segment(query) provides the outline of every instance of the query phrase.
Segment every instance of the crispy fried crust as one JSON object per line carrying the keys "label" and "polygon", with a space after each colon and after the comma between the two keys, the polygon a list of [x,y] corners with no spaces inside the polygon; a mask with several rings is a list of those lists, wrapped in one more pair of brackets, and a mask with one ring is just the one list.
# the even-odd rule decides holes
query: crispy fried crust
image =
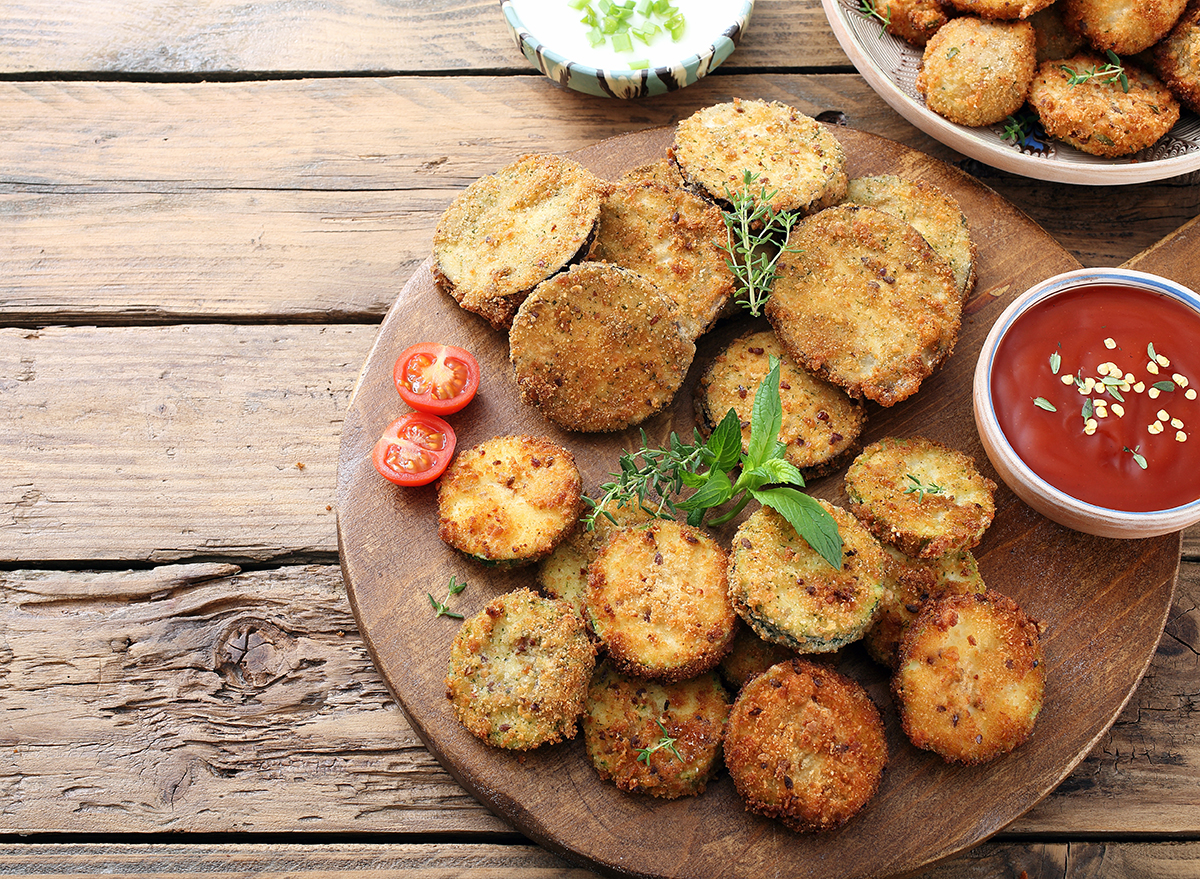
{"label": "crispy fried crust", "polygon": [[478,313],[499,330],[509,327],[516,310],[535,285],[561,269],[585,251],[598,220],[600,205],[609,185],[572,160],[550,155],[528,155],[495,173],[476,180],[455,198],[440,220],[433,236],[434,278],[440,289],[454,297],[464,309]]}
{"label": "crispy fried crust", "polygon": [[1035,29],[1038,63],[1049,60],[1058,60],[1076,54],[1083,47],[1083,38],[1067,27],[1062,18],[1060,2],[1054,4],[1030,16],[1029,20]]}
{"label": "crispy fried crust", "polygon": [[682,188],[686,185],[677,164],[668,157],[660,159],[637,166],[624,173],[617,182],[618,187],[631,183],[649,181],[675,188]]}
{"label": "crispy fried crust", "polygon": [[1129,155],[1154,144],[1172,128],[1179,117],[1180,107],[1170,90],[1151,74],[1128,62],[1123,65],[1130,85],[1127,93],[1119,81],[1105,82],[1105,77],[1095,76],[1074,85],[1070,84],[1070,71],[1080,74],[1086,71],[1102,69],[1109,62],[1098,55],[1084,52],[1056,62],[1044,62],[1039,68],[1030,92],[1029,103],[1037,114],[1047,135],[1067,143],[1086,153],[1110,157]]}
{"label": "crispy fried crust", "polygon": [[739,527],[733,539],[730,555],[729,589],[734,608],[761,638],[803,653],[831,652],[860,638],[873,621],[882,594],[885,558],[879,543],[845,510],[820,500],[821,505],[833,516],[843,541],[842,567],[836,570],[811,548],[784,517],[769,507],[760,507]]}
{"label": "crispy fried crust", "polygon": [[904,731],[915,746],[935,752],[948,761],[972,764],[987,761],[1016,748],[1030,737],[1043,702],[1045,682],[1038,625],[1009,597],[990,590],[982,594],[952,595],[929,602],[912,624],[901,643],[898,668],[892,684]]}
{"label": "crispy fried crust", "polygon": [[857,205],[843,205],[825,210],[801,222],[789,238],[789,250],[780,257],[776,282],[764,311],[784,348],[797,363],[844,387],[850,394],[890,406],[916,392],[922,382],[953,350],[961,321],[961,299],[950,268],[911,225],[881,210]]}
{"label": "crispy fried crust", "polygon": [[796,657],[796,652],[782,645],[763,640],[750,626],[740,625],[730,650],[721,661],[718,669],[723,679],[736,692],[750,680],[778,663]]}
{"label": "crispy fried crust", "polygon": [[602,204],[598,229],[588,259],[619,265],[637,272],[671,297],[678,307],[678,319],[686,334],[694,340],[709,328],[734,293],[734,278],[723,245],[728,234],[720,211],[713,204],[688,191],[649,180],[629,181],[617,187]]}
{"label": "crispy fried crust", "polygon": [[860,448],[859,439],[866,417],[864,404],[848,396],[843,389],[796,366],[783,350],[772,330],[748,332],[732,342],[709,363],[698,384],[696,406],[706,429],[714,428],[732,407],[741,421],[743,451],[748,448],[751,415],[756,391],[770,369],[770,357],[780,359],[780,397],[783,409],[783,419],[778,439],[786,445],[785,458],[803,471],[805,478],[815,478],[841,466]]}
{"label": "crispy fried crust", "polygon": [[[666,683],[625,676],[606,662],[598,666],[590,684],[582,725],[587,753],[600,776],[621,789],[667,799],[699,795],[720,766],[721,743],[730,708],[730,698],[714,671],[683,682]],[[673,739],[673,748],[661,745],[665,738]]]}
{"label": "crispy fried crust", "polygon": [[976,247],[971,235],[967,219],[956,200],[948,193],[932,184],[921,181],[908,181],[894,175],[878,175],[850,179],[846,202],[873,207],[893,214],[913,226],[939,255],[945,258],[949,264],[961,297],[965,302],[973,289],[976,278]]}
{"label": "crispy fried crust", "polygon": [[674,302],[637,273],[609,264],[585,262],[539,285],[519,309],[510,333],[510,356],[522,400],[539,408],[546,417],[568,431],[614,431],[639,423],[667,406],[682,382],[695,354],[695,343],[680,326]]}
{"label": "crispy fried crust", "polygon": [[1032,25],[1025,21],[993,21],[968,16],[951,20],[937,31],[926,44],[916,84],[929,109],[953,122],[968,126],[982,126],[996,123],[1019,110],[1026,100],[1036,68],[1036,36]]}
{"label": "crispy fried crust", "polygon": [[669,681],[684,680],[714,668],[727,651],[736,632],[737,620],[727,592],[727,554],[712,538],[695,528],[672,521],[657,520],[649,524],[615,530],[590,567],[585,611],[615,667],[623,673]]}
{"label": "crispy fried crust", "polygon": [[749,811],[779,820],[785,826],[797,832],[829,831],[842,826],[862,810],[878,789],[889,754],[880,713],[860,684],[822,665],[797,659],[776,665],[744,686],[736,699],[726,728],[725,761],[736,788]]}
{"label": "crispy fried crust", "polygon": [[496,598],[480,613],[464,622],[452,644],[445,692],[456,718],[473,734],[490,745],[523,751],[574,736],[595,661],[595,649],[577,615],[564,603],[542,598],[529,590],[519,589]]}
{"label": "crispy fried crust", "polygon": [[1087,43],[1100,52],[1111,50],[1119,55],[1136,54],[1153,45],[1167,35],[1183,13],[1187,0],[1061,0],[1062,16],[1067,27],[1081,35]]}
{"label": "crispy fried crust", "polygon": [[842,200],[847,180],[844,149],[831,132],[817,121],[782,103],[736,99],[732,102],[706,107],[679,123],[671,153],[686,181],[720,202],[726,199],[727,191],[741,191],[745,170],[759,175],[755,190],[760,185],[775,193],[770,205],[777,211],[815,211]]}
{"label": "crispy fried crust", "polygon": [[944,8],[940,0],[876,0],[876,12],[887,20],[886,30],[916,46],[924,46],[937,30],[949,20]]}
{"label": "crispy fried crust", "polygon": [[887,560],[883,594],[877,619],[864,636],[863,643],[874,660],[893,669],[897,666],[900,641],[913,620],[929,600],[950,594],[982,593],[986,588],[978,569],[978,564],[973,554],[966,550],[951,553],[936,559],[912,559],[890,545],[884,545]]}
{"label": "crispy fried crust", "polygon": [[922,437],[886,438],[867,446],[846,471],[844,482],[851,512],[881,541],[891,544],[910,557],[930,559],[976,546],[994,517],[994,482],[978,472],[972,457]]}
{"label": "crispy fried crust", "polygon": [[1167,37],[1153,48],[1153,69],[1180,102],[1196,113],[1200,113],[1200,0],[1191,0],[1185,11]]}
{"label": "crispy fried crust", "polygon": [[581,477],[572,453],[547,439],[521,435],[497,437],[456,455],[438,484],[439,538],[459,550],[483,561],[513,565],[536,561],[549,553],[573,530],[581,508]]}
{"label": "crispy fried crust", "polygon": [[1011,20],[1027,18],[1052,4],[1055,0],[945,0],[946,6],[959,12],[976,15],[985,19]]}

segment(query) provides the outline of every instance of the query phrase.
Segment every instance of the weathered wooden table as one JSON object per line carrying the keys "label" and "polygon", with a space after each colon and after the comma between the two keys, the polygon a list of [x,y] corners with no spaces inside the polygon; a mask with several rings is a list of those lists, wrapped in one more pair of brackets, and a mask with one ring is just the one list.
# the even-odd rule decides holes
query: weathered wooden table
{"label": "weathered wooden table", "polygon": [[[0,9],[0,504],[0,707],[0,872],[18,874],[445,876],[590,875],[529,842],[458,787],[411,732],[358,637],[338,565],[334,507],[339,428],[351,391],[385,311],[428,252],[432,226],[455,192],[527,151],[569,151],[619,133],[672,124],[700,107],[736,96],[783,100],[810,114],[840,110],[849,126],[897,140],[965,169],[1032,216],[1085,265],[1120,264],[1200,214],[1197,176],[1135,186],[1090,188],[1029,181],[972,163],[921,134],[878,99],[840,52],[816,0],[759,0],[749,32],[732,60],[700,84],[665,97],[625,103],[565,92],[531,70],[508,40],[495,0],[346,0],[338,3],[133,0],[48,4],[9,0]],[[927,876],[1200,876],[1200,721],[1196,716],[1200,529],[1185,534],[1175,605],[1150,670],[1110,733],[1054,793],[987,843],[930,869]]]}

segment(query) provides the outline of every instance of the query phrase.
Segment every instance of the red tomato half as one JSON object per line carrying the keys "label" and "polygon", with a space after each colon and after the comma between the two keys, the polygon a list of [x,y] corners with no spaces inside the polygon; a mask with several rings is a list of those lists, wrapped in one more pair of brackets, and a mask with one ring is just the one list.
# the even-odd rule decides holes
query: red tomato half
{"label": "red tomato half", "polygon": [[381,475],[396,484],[407,486],[425,485],[437,479],[445,470],[453,454],[457,438],[450,425],[439,417],[425,413],[415,412],[401,417],[389,425],[374,447],[372,457],[374,465]]}
{"label": "red tomato half", "polygon": [[471,353],[459,347],[432,343],[420,343],[408,347],[395,362],[393,377],[399,394],[408,405],[419,411],[442,415],[452,414],[466,406],[476,394],[480,379],[480,367]]}

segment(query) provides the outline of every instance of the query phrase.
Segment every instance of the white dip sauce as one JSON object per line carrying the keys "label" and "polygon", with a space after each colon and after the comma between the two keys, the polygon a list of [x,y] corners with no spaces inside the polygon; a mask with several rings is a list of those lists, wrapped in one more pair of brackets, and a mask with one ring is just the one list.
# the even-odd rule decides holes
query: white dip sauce
{"label": "white dip sauce", "polygon": [[733,22],[733,10],[741,6],[725,0],[672,0],[672,4],[684,17],[686,23],[678,42],[664,28],[646,43],[634,37],[632,51],[616,51],[608,42],[593,47],[588,37],[589,27],[581,21],[585,14],[583,10],[573,8],[566,0],[511,0],[511,6],[530,33],[549,50],[570,61],[600,69],[627,70],[633,62],[642,62],[651,67],[667,66],[705,51]]}

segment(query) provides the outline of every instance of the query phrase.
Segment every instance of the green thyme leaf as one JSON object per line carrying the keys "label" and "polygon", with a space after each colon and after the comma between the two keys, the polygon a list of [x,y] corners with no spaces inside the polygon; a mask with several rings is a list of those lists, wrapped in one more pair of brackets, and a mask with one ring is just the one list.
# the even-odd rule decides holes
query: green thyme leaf
{"label": "green thyme leaf", "polygon": [[1040,408],[1050,412],[1055,412],[1057,411],[1056,407],[1045,398],[1040,396],[1033,399],[1034,404]]}
{"label": "green thyme leaf", "polygon": [[722,212],[727,231],[727,240],[723,247],[727,255],[726,262],[741,289],[737,301],[755,317],[760,315],[774,284],[778,259],[786,252],[796,252],[786,247],[786,241],[799,217],[797,213],[777,211],[770,205],[778,190],[769,191],[761,185],[756,193],[754,187],[759,175],[745,169],[741,189],[732,192],[727,186],[724,193],[732,209]]}

